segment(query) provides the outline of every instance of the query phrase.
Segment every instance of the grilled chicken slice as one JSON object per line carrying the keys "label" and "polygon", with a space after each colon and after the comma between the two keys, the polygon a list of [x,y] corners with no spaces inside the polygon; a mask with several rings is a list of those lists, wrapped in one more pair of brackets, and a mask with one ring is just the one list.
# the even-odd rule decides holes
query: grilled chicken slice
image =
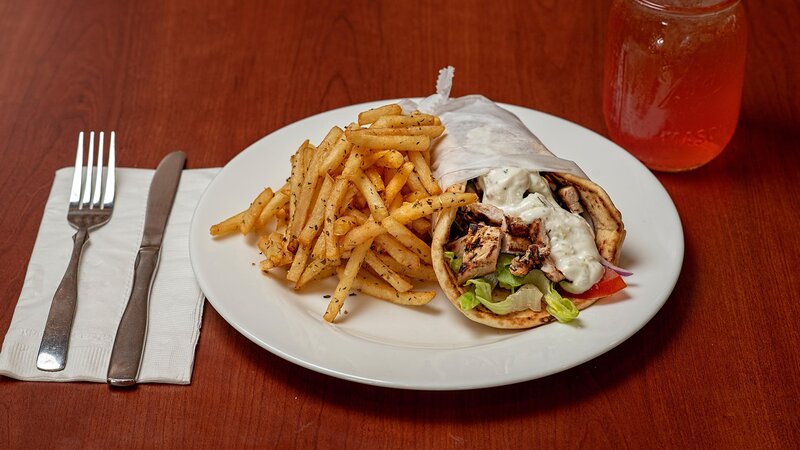
{"label": "grilled chicken slice", "polygon": [[545,227],[540,219],[536,219],[531,223],[529,231],[532,242],[537,248],[540,259],[541,269],[552,282],[558,282],[565,279],[564,275],[557,269],[554,262],[550,256],[549,239],[546,233]]}
{"label": "grilled chicken slice", "polygon": [[541,219],[535,219],[530,225],[528,231],[528,235],[533,243],[535,245],[541,248],[548,247],[549,245],[549,239],[547,235]]}
{"label": "grilled chicken slice", "polygon": [[580,202],[580,197],[575,187],[573,186],[567,186],[560,188],[557,192],[562,201],[566,205],[568,210],[576,214],[580,214],[584,212],[584,208],[582,206]]}
{"label": "grilled chicken slice", "polygon": [[480,203],[475,203],[464,206],[461,211],[466,221],[471,223],[475,223],[477,222],[499,227],[503,225],[505,216],[502,210],[492,205]]}
{"label": "grilled chicken slice", "polygon": [[513,275],[522,277],[526,275],[535,268],[541,265],[544,259],[542,255],[539,252],[539,248],[535,245],[529,245],[528,249],[521,255],[514,258],[509,266],[509,270]]}
{"label": "grilled chicken slice", "polygon": [[529,237],[529,225],[525,223],[522,219],[516,217],[506,216],[505,218],[507,225],[508,233],[513,236],[520,237]]}
{"label": "grilled chicken slice", "polygon": [[502,232],[500,227],[481,225],[483,224],[473,224],[470,228],[466,238],[464,249],[464,254],[461,267],[458,272],[456,281],[460,285],[464,284],[467,280],[494,272],[501,249]]}
{"label": "grilled chicken slice", "polygon": [[557,283],[564,280],[565,276],[557,268],[551,258],[549,256],[544,259],[544,262],[541,267],[541,270],[550,281]]}
{"label": "grilled chicken slice", "polygon": [[503,233],[501,248],[501,252],[504,253],[518,255],[523,255],[528,249],[532,245],[532,241],[528,238],[515,236],[509,233]]}
{"label": "grilled chicken slice", "polygon": [[465,235],[449,243],[445,246],[445,250],[453,252],[455,256],[459,258],[463,257],[467,241],[469,235]]}

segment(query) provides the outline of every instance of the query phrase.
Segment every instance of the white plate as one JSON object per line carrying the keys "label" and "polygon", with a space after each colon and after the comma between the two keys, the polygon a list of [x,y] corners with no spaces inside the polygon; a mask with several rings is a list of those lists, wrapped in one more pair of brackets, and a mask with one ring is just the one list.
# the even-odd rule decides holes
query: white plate
{"label": "white plate", "polygon": [[290,173],[289,157],[306,137],[316,144],[333,125],[343,126],[354,120],[360,111],[387,103],[377,102],[335,109],[297,122],[262,138],[230,161],[210,184],[199,203],[192,221],[190,236],[191,261],[201,288],[217,312],[244,336],[278,356],[312,370],[361,383],[400,388],[432,390],[454,390],[504,385],[542,377],[571,368],[610,350],[635,333],[655,315],[671,293],[681,270],[684,247],[681,223],[673,203],[659,182],[643,165],[611,141],[571,122],[526,108],[502,105],[518,116],[556,155],[576,161],[592,179],[604,187],[622,212],[628,234],[623,249],[621,265],[633,271],[628,289],[581,312],[579,319],[570,325],[556,323],[525,331],[501,331],[473,323],[460,314],[441,294],[425,307],[401,307],[359,294],[346,299],[345,312],[333,326],[321,320],[328,301],[323,295],[333,292],[334,282],[298,293],[278,276],[263,276],[258,269],[259,255],[252,240],[239,235],[215,240],[208,235],[209,226],[243,209],[265,186],[280,187]]}

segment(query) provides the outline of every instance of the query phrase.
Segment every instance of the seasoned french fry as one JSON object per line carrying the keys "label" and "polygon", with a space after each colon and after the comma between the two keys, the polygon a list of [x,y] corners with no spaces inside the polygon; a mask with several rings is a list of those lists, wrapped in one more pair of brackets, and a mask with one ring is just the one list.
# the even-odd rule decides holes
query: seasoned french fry
{"label": "seasoned french fry", "polygon": [[358,189],[349,182],[345,194],[340,204],[339,210],[337,212],[338,215],[343,215],[351,206],[354,199],[358,193]]}
{"label": "seasoned french fry", "polygon": [[282,242],[282,236],[278,233],[274,232],[266,236],[261,236],[257,242],[257,245],[261,251],[263,256],[272,264],[272,267],[276,267],[283,264],[287,258],[284,252]]}
{"label": "seasoned french fry", "polygon": [[335,236],[343,236],[347,234],[351,229],[359,225],[359,223],[354,216],[346,215],[348,216],[343,216],[336,219],[333,224],[333,232]]}
{"label": "seasoned french fry", "polygon": [[388,234],[380,234],[374,238],[374,243],[381,249],[382,249],[392,257],[402,264],[409,267],[418,267],[421,265],[420,258],[413,252],[407,248],[392,236]]}
{"label": "seasoned french fry", "polygon": [[307,263],[309,258],[310,250],[308,247],[300,245],[297,249],[291,266],[288,272],[287,271],[286,279],[290,281],[297,282],[300,276],[305,269]]}
{"label": "seasoned french fry", "polygon": [[389,115],[398,115],[402,114],[402,108],[397,104],[390,104],[364,111],[358,114],[358,124],[363,125],[372,123],[382,116]]}
{"label": "seasoned french fry", "polygon": [[408,177],[407,182],[408,187],[414,192],[422,193],[426,195],[431,195],[424,186],[415,172],[411,172]]}
{"label": "seasoned french fry", "polygon": [[356,209],[348,208],[347,207],[346,213],[349,215],[353,216],[359,223],[359,225],[362,224],[368,220],[369,216],[364,212]]}
{"label": "seasoned french fry", "polygon": [[418,200],[429,197],[429,193],[422,191],[412,191],[403,197],[403,201],[408,203],[412,203]]}
{"label": "seasoned french fry", "polygon": [[325,257],[326,242],[326,238],[324,234],[320,234],[318,238],[314,242],[310,256],[312,260],[315,259],[324,259]]}
{"label": "seasoned french fry", "polygon": [[395,289],[399,292],[405,292],[410,290],[414,287],[412,284],[394,271],[376,256],[372,251],[368,251],[365,257],[365,261],[377,274],[391,285]]}
{"label": "seasoned french fry", "polygon": [[[360,167],[363,171],[373,166],[377,160],[381,158],[385,155],[391,152],[397,152],[394,150],[377,150],[373,151],[365,150],[363,153],[364,158],[360,162]],[[397,153],[402,157],[402,153],[398,152]]]}
{"label": "seasoned french fry", "polygon": [[401,243],[411,250],[423,261],[428,264],[432,263],[430,246],[423,241],[407,228],[392,217],[390,216],[382,220],[381,225],[393,236]]}
{"label": "seasoned french fry", "polygon": [[262,254],[262,255],[266,255],[269,251],[270,245],[270,236],[268,235],[264,235],[260,236],[256,243],[256,245],[259,249]]}
{"label": "seasoned french fry", "polygon": [[444,193],[435,196],[431,196],[402,206],[393,212],[391,216],[402,224],[406,224],[412,221],[432,214],[446,208],[460,207],[477,202],[477,195],[474,193]]}
{"label": "seasoned french fry", "polygon": [[357,132],[363,132],[367,134],[378,135],[425,135],[432,139],[438,137],[444,133],[444,127],[440,125],[426,125],[424,126],[414,126],[395,128],[365,128]]}
{"label": "seasoned french fry", "polygon": [[282,235],[284,235],[286,231],[288,223],[288,211],[287,213],[288,208],[286,209],[281,208],[273,215],[276,219],[276,224],[275,231]]}
{"label": "seasoned french fry", "polygon": [[403,197],[399,195],[397,195],[388,207],[388,208],[391,214],[392,213],[403,205]]}
{"label": "seasoned french fry", "polygon": [[388,128],[409,127],[431,125],[440,125],[435,122],[435,117],[430,115],[418,113],[410,116],[398,115],[385,115],[373,122],[370,128]]}
{"label": "seasoned french fry", "polygon": [[382,175],[384,185],[387,186],[391,181],[397,173],[399,171],[399,167],[397,168],[383,168]]}
{"label": "seasoned french fry", "polygon": [[331,261],[339,260],[338,235],[335,233],[334,226],[336,219],[336,214],[340,207],[340,204],[346,193],[349,182],[343,177],[339,177],[335,183],[325,208],[325,216],[323,230],[326,245],[325,258]]}
{"label": "seasoned french fry", "polygon": [[410,162],[405,162],[399,169],[386,186],[384,193],[384,199],[386,204],[391,204],[395,197],[406,183],[410,174],[414,170],[414,165]]}
{"label": "seasoned french fry", "polygon": [[341,241],[340,248],[343,251],[352,249],[361,243],[367,241],[371,241],[377,236],[387,232],[379,223],[372,221],[368,221],[363,224],[350,230]]}
{"label": "seasoned french fry", "polygon": [[413,164],[421,182],[427,191],[432,195],[440,194],[442,191],[435,179],[433,177],[429,166],[421,152],[409,152],[408,157]]}
{"label": "seasoned french fry", "polygon": [[333,322],[337,317],[352,286],[353,281],[358,273],[367,252],[372,244],[372,240],[369,239],[356,246],[351,254],[344,269],[339,276],[339,282],[323,317],[327,322]]}
{"label": "seasoned french fry", "polygon": [[313,259],[306,268],[295,285],[295,289],[300,289],[310,282],[316,280],[328,277],[336,273],[336,265],[324,259]]}
{"label": "seasoned french fry", "polygon": [[302,230],[298,238],[301,245],[310,246],[312,241],[322,230],[323,221],[325,216],[326,204],[334,183],[332,178],[326,174],[325,179],[320,189],[310,216],[305,226]]}
{"label": "seasoned french fry", "polygon": [[411,222],[411,227],[417,235],[425,235],[429,234],[432,228],[431,221],[426,218],[421,218],[415,220]]}
{"label": "seasoned french fry", "polygon": [[296,214],[295,213],[303,184],[303,180],[306,171],[304,153],[309,141],[305,140],[291,158],[291,173],[289,182],[290,184],[289,217],[288,227],[291,229],[296,218]]}
{"label": "seasoned french fry", "polygon": [[418,291],[398,292],[385,282],[362,270],[354,277],[351,287],[373,297],[401,305],[412,306],[421,306],[430,302],[436,295],[436,291]]}
{"label": "seasoned french fry", "polygon": [[299,245],[299,241],[295,238],[288,236],[284,235],[283,243],[285,250],[293,254],[297,252]]}
{"label": "seasoned french fry", "polygon": [[410,267],[402,264],[387,254],[383,253],[376,253],[379,259],[396,272],[404,276],[415,280],[428,281],[437,281],[437,279],[433,267],[428,265],[421,265],[418,267]]}
{"label": "seasoned french fry", "polygon": [[240,223],[240,232],[245,235],[252,231],[257,219],[264,208],[274,196],[273,192],[271,188],[265,188],[254,200],[246,211]]}
{"label": "seasoned french fry", "polygon": [[340,216],[345,215],[351,208],[353,203],[353,199],[358,195],[358,188],[352,185],[354,184],[348,182],[346,191],[344,197],[340,203],[339,210],[335,213]]}
{"label": "seasoned french fry", "polygon": [[404,162],[404,158],[402,153],[398,151],[394,150],[389,150],[384,153],[378,158],[374,161],[374,165],[378,167],[392,168],[395,169],[400,167]]}
{"label": "seasoned french fry", "polygon": [[427,150],[430,146],[430,138],[425,135],[378,135],[361,133],[362,130],[345,131],[347,139],[355,145],[361,146],[367,148],[377,150],[391,149],[395,150],[414,151]]}
{"label": "seasoned french fry", "polygon": [[361,166],[364,158],[364,154],[365,150],[360,147],[354,147],[350,153],[348,158],[342,171],[342,176],[349,180],[353,180],[356,173],[361,170]]}
{"label": "seasoned french fry", "polygon": [[256,227],[260,229],[267,225],[272,217],[285,205],[289,202],[290,196],[282,191],[278,191],[271,199],[263,209],[260,214],[256,223]]}
{"label": "seasoned french fry", "polygon": [[299,236],[306,224],[309,210],[316,197],[320,176],[319,176],[320,152],[315,152],[312,158],[309,166],[303,179],[303,185],[297,203],[297,209],[295,210],[296,218],[290,230],[291,236],[295,237]]}
{"label": "seasoned french fry", "polygon": [[221,236],[233,233],[240,230],[240,224],[244,217],[247,211],[243,211],[226,219],[210,227],[210,234],[213,236]]}
{"label": "seasoned french fry", "polygon": [[363,172],[375,188],[377,192],[382,192],[385,188],[381,174],[374,168],[369,168]]}
{"label": "seasoned french fry", "polygon": [[268,272],[272,269],[277,267],[281,267],[292,264],[292,259],[288,254],[281,252],[276,253],[276,257],[269,259],[262,260],[259,265],[262,272]]}
{"label": "seasoned french fry", "polygon": [[323,140],[322,140],[316,150],[321,153],[321,157],[325,157],[327,153],[337,142],[342,135],[343,134],[343,130],[337,126],[333,126]]}
{"label": "seasoned french fry", "polygon": [[359,210],[368,209],[368,206],[366,200],[360,191],[358,191],[354,198],[353,197],[351,205]]}
{"label": "seasoned french fry", "polygon": [[320,168],[320,175],[324,173],[332,173],[334,169],[341,165],[341,164],[348,156],[353,146],[353,144],[346,139],[343,133],[338,139],[333,147],[327,154],[323,163]]}
{"label": "seasoned french fry", "polygon": [[302,166],[304,169],[304,178],[308,177],[310,165],[316,149],[313,144],[307,143],[304,149],[303,147],[301,154],[302,160]]}
{"label": "seasoned french fry", "polygon": [[268,259],[265,259],[259,262],[259,269],[263,272],[268,272],[273,269],[273,268],[278,267],[274,262]]}
{"label": "seasoned french fry", "polygon": [[354,174],[354,179],[352,180],[356,185],[361,193],[364,197],[371,212],[373,217],[377,220],[381,220],[386,217],[389,213],[375,187],[366,176],[364,173],[359,170],[359,171]]}

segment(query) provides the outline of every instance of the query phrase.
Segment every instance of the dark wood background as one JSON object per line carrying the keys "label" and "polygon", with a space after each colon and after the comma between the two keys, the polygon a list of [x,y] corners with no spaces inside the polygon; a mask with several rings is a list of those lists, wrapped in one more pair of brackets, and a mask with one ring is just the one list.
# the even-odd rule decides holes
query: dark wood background
{"label": "dark wood background", "polygon": [[[220,447],[225,446],[416,448],[506,447],[589,448],[772,448],[797,446],[800,441],[800,334],[798,174],[800,159],[800,44],[798,1],[746,2],[749,30],[747,70],[739,129],[726,151],[709,165],[687,174],[657,175],[675,201],[685,227],[686,253],[681,279],[663,309],[644,329],[609,353],[563,373],[518,385],[467,392],[413,392],[371,387],[331,378],[293,365],[265,351],[237,333],[207,303],[191,386],[145,385],[131,391],[110,390],[106,385],[35,383],[0,378],[0,448]],[[114,129],[124,138],[119,165],[150,168],[170,149],[185,149],[191,168],[220,166],[260,137],[303,117],[352,103],[429,94],[436,71],[449,63],[457,68],[454,95],[474,93],[558,115],[605,135],[601,106],[602,61],[608,1],[411,2],[205,1],[0,1],[0,231],[0,337],[10,323],[55,170],[72,164],[77,130]]]}

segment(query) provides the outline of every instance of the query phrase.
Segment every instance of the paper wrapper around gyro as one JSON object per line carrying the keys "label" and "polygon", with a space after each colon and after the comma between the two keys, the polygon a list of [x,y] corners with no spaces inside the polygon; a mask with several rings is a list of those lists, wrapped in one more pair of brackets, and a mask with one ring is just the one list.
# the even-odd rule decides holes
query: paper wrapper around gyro
{"label": "paper wrapper around gyro", "polygon": [[[470,95],[450,99],[454,68],[448,67],[441,70],[437,80],[436,93],[418,102],[404,100],[399,103],[405,112],[419,111],[437,115],[447,130],[431,150],[431,165],[433,174],[443,189],[452,192],[464,192],[467,181],[484,175],[491,170],[511,167],[550,173],[560,186],[573,186],[579,194],[584,211],[583,215],[594,231],[596,245],[601,256],[613,265],[617,263],[625,232],[621,215],[605,191],[588,177],[575,162],[557,157],[527,128],[517,116],[481,95]],[[498,328],[529,328],[552,321],[553,317],[545,311],[518,311],[501,317],[482,309],[462,311],[457,300],[465,291],[457,282],[443,254],[457,210],[453,208],[438,214],[433,232],[432,257],[438,281],[451,303],[470,319]],[[596,300],[575,300],[577,309],[585,309]]]}

